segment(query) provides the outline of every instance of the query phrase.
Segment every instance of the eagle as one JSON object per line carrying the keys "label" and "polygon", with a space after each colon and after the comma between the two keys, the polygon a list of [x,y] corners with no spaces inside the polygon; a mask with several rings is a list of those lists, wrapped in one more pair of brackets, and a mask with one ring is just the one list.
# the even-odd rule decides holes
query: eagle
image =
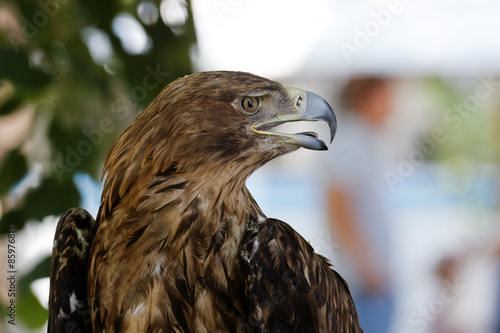
{"label": "eagle", "polygon": [[334,269],[325,257],[315,253],[310,244],[285,222],[266,217],[246,187],[246,180],[257,169],[273,159],[303,147],[314,150],[326,150],[327,146],[314,132],[282,133],[272,130],[279,124],[298,121],[325,121],[329,126],[332,141],[337,127],[333,110],[324,99],[315,94],[301,89],[285,87],[278,82],[245,72],[214,71],[195,73],[178,79],[167,85],[145,110],[123,131],[110,150],[104,162],[102,197],[96,220],[85,210],[78,208],[69,209],[59,220],[54,241],[51,269],[48,332],[340,332],[353,333],[362,332],[347,283]]}

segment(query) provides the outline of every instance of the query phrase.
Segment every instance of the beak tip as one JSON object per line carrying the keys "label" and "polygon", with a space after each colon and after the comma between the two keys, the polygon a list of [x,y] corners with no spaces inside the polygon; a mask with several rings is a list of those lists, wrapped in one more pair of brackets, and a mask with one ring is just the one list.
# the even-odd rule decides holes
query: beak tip
{"label": "beak tip", "polygon": [[335,137],[337,128],[336,121],[335,119],[335,122],[332,127],[330,131],[330,144],[332,143]]}
{"label": "beak tip", "polygon": [[325,121],[328,125],[330,129],[330,143],[332,143],[336,133],[337,127],[337,122],[335,114],[333,110],[326,100],[319,96],[313,93],[306,91],[308,106],[305,112],[309,117],[309,119],[320,120]]}

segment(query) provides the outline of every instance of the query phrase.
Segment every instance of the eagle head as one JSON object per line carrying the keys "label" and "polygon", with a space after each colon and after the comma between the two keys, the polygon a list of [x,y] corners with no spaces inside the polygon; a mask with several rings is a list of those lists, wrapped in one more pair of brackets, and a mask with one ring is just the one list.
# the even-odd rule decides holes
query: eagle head
{"label": "eagle head", "polygon": [[178,173],[191,174],[202,173],[205,178],[213,171],[212,175],[225,175],[243,180],[258,168],[274,158],[302,147],[317,150],[328,149],[315,132],[307,132],[291,134],[271,131],[276,126],[287,122],[302,121],[324,121],[330,126],[331,142],[336,130],[336,119],[332,109],[324,99],[310,92],[295,88],[286,88],[277,82],[245,72],[214,71],[197,73],[180,78],[170,83],[136,119],[123,132],[110,151],[105,162],[104,170],[108,175],[107,182],[109,190],[118,189],[121,196],[136,183],[146,182],[159,173],[174,169]]}
{"label": "eagle head", "polygon": [[[162,155],[162,159],[178,159],[179,163],[183,156],[189,156],[190,161],[196,160],[200,163],[208,163],[215,165],[231,162],[242,163],[245,158],[259,166],[273,158],[301,147],[317,150],[327,150],[326,144],[313,132],[307,132],[292,134],[272,132],[272,128],[283,123],[297,121],[324,121],[330,126],[331,142],[336,130],[336,119],[332,109],[324,99],[315,94],[296,88],[285,88],[280,83],[248,73],[217,71],[197,73],[177,79],[164,89],[150,106],[141,114],[135,127],[140,127],[140,138],[147,137],[156,141],[160,139],[166,144],[156,144],[152,153],[153,160]],[[147,125],[140,120],[148,120]]]}

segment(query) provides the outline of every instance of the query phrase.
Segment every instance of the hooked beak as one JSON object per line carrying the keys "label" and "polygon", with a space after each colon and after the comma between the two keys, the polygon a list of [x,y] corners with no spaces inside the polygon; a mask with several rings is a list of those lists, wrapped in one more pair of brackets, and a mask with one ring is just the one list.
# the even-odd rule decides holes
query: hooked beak
{"label": "hooked beak", "polygon": [[330,129],[330,144],[335,135],[337,125],[335,115],[329,104],[321,97],[313,93],[301,89],[289,87],[285,89],[292,102],[293,109],[292,113],[280,115],[267,122],[254,125],[250,127],[254,133],[266,135],[273,135],[281,137],[283,142],[294,144],[308,149],[317,150],[328,150],[327,146],[318,136],[315,132],[305,132],[292,134],[273,132],[268,130],[274,127],[287,122],[302,121],[325,121],[328,125]]}

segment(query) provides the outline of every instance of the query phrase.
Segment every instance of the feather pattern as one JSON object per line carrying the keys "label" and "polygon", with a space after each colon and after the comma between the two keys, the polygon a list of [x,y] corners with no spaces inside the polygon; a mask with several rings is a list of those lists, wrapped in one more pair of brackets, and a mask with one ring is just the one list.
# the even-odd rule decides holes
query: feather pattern
{"label": "feather pattern", "polygon": [[48,332],[70,332],[80,329],[85,332],[90,330],[91,324],[87,294],[87,270],[90,248],[95,232],[95,219],[83,209],[73,208],[64,213],[59,220],[53,245],[53,253],[51,265],[49,304],[49,315]]}

